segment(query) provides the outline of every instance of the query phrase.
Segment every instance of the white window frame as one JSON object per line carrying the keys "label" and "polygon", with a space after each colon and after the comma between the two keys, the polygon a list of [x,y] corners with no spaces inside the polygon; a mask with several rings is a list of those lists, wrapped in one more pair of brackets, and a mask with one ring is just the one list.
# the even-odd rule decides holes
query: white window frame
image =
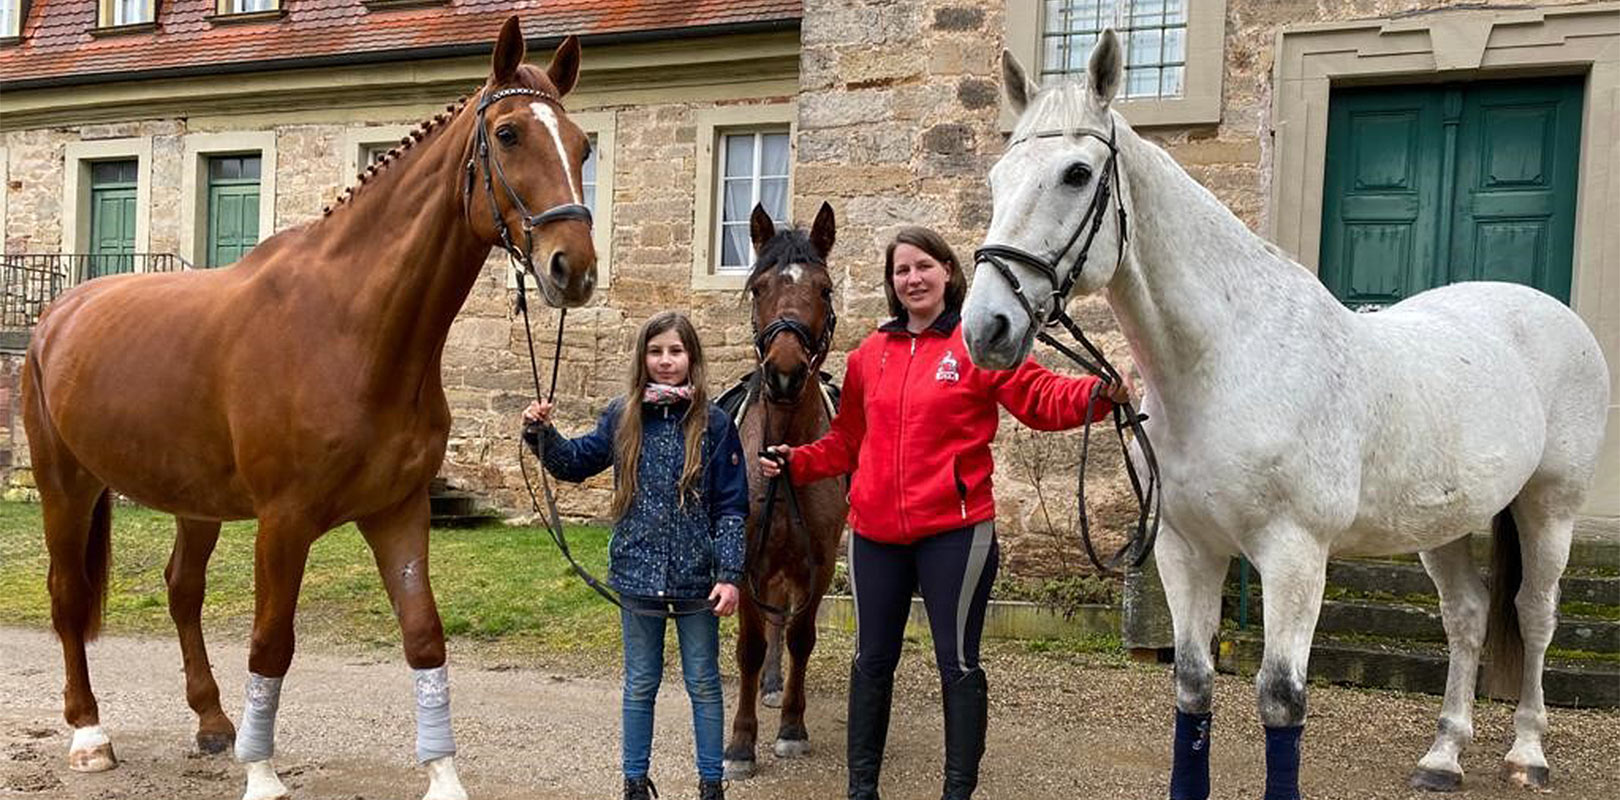
{"label": "white window frame", "polygon": [[[750,210],[760,203],[760,186],[766,177],[791,181],[791,141],[789,128],[772,126],[762,128],[728,129],[717,133],[716,195],[715,200],[717,210],[724,206],[724,185],[727,180],[727,149],[719,145],[731,137],[751,137],[753,141],[753,161],[748,174],[751,190],[750,202],[745,205]],[[789,157],[786,174],[766,176],[760,173],[763,156],[763,136],[780,135],[789,139]],[[727,266],[718,262],[722,256],[726,222],[723,217],[723,211],[717,211],[712,224],[713,229],[712,252],[716,260],[713,268],[717,275],[740,273],[745,275],[750,272],[753,259],[757,256],[753,249],[752,240],[748,243],[747,263],[739,266]],[[784,198],[788,208],[782,209],[785,216],[791,209],[791,195]]]}
{"label": "white window frame", "polygon": [[139,18],[131,19],[120,19],[118,15],[122,5],[121,0],[100,0],[99,19],[99,27],[119,27],[151,23],[155,22],[155,9],[157,0],[137,0],[142,7]]}
{"label": "white window frame", "polygon": [[794,182],[793,169],[796,162],[796,105],[791,103],[711,107],[694,112],[697,145],[693,237],[692,285],[695,290],[739,290],[746,284],[747,270],[721,272],[717,269],[718,255],[721,171],[719,145],[724,134],[787,130],[788,138],[788,206],[791,214]]}
{"label": "white window frame", "polygon": [[[136,159],[137,169],[135,253],[150,253],[151,226],[153,138],[147,137],[68,142],[64,148],[62,219],[60,252],[65,255],[89,252],[90,236],[91,165],[96,162]],[[67,282],[76,282],[82,275],[68,275]]]}
{"label": "white window frame", "polygon": [[[1227,0],[1186,0],[1187,24],[1183,95],[1176,98],[1125,99],[1122,92],[1114,105],[1135,127],[1212,124],[1220,122],[1222,89],[1225,70],[1224,47]],[[1006,0],[1006,47],[1017,57],[1033,80],[1038,80],[1041,72],[1044,3],[1027,0]],[[1003,131],[1010,131],[1017,118],[1004,100],[1001,124]],[[1129,46],[1122,34],[1121,46]]]}
{"label": "white window frame", "polygon": [[[218,0],[215,12],[219,15],[234,15],[260,13],[280,10],[281,4],[280,0]],[[250,3],[265,6],[262,8],[243,8]]]}
{"label": "white window frame", "polygon": [[0,9],[4,10],[9,18],[4,25],[0,25],[0,40],[20,37],[25,9],[25,0],[0,0]]}
{"label": "white window frame", "polygon": [[179,249],[181,257],[188,262],[199,266],[205,263],[208,231],[208,187],[207,170],[210,157],[257,154],[261,160],[258,242],[262,242],[275,233],[275,207],[278,199],[276,182],[277,166],[276,135],[274,131],[244,131],[209,134],[188,134],[183,139]]}

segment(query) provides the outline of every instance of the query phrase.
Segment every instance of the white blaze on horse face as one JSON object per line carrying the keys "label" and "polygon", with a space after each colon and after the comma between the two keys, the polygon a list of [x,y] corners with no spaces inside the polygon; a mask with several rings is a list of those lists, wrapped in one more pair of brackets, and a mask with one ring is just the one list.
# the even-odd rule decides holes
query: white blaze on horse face
{"label": "white blaze on horse face", "polygon": [[803,278],[803,269],[801,265],[797,264],[791,264],[781,270],[781,273],[786,277],[788,284],[796,283]]}
{"label": "white blaze on horse face", "polygon": [[569,190],[573,203],[579,204],[581,199],[574,180],[568,154],[562,142],[560,130],[560,121],[551,106],[543,101],[530,102],[531,111],[548,131],[554,144],[565,175],[565,182]]}

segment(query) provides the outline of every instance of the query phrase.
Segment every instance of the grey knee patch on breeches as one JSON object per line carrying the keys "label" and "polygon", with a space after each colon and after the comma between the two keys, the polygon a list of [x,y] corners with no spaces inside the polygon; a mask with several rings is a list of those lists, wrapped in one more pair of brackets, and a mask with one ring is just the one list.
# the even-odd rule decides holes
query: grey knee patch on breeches
{"label": "grey knee patch on breeches", "polygon": [[270,678],[250,673],[246,684],[244,708],[241,725],[236,734],[235,751],[238,761],[246,763],[269,759],[274,754],[274,729],[283,678]]}
{"label": "grey knee patch on breeches", "polygon": [[454,755],[456,751],[450,720],[449,686],[447,666],[442,666],[432,669],[413,669],[417,710],[417,730],[416,753],[419,764],[439,758]]}

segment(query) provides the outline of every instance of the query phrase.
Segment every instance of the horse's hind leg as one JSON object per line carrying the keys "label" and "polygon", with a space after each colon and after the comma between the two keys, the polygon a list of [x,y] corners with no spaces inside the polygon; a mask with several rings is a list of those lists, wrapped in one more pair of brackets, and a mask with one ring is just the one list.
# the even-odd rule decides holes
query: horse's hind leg
{"label": "horse's hind leg", "polygon": [[69,752],[69,768],[75,771],[95,772],[113,769],[118,763],[110,741],[100,725],[98,704],[91,687],[85,646],[98,632],[110,550],[110,497],[104,487],[93,485],[87,475],[80,473],[79,480],[68,482],[40,474],[39,480],[50,565],[48,578],[53,624],[63,649],[65,671],[64,718],[75,729]]}
{"label": "horse's hind leg", "polygon": [[817,633],[816,622],[820,600],[820,596],[810,596],[802,609],[796,609],[794,618],[786,625],[786,647],[790,656],[789,671],[785,683],[779,731],[773,750],[776,756],[782,758],[794,758],[809,755],[811,746],[804,718],[806,707],[806,676],[810,657],[815,645]]}
{"label": "horse's hind leg", "polygon": [[235,728],[221,708],[218,689],[207,654],[200,618],[206,583],[206,568],[219,537],[220,522],[177,517],[176,539],[165,574],[171,619],[175,622],[182,653],[188,704],[198,716],[197,750],[205,755],[224,752],[235,740]]}
{"label": "horse's hind leg", "polygon": [[1222,589],[1231,557],[1187,540],[1166,525],[1159,538],[1155,557],[1174,626],[1176,707],[1170,794],[1171,800],[1203,800],[1209,796],[1210,749],[1215,668],[1210,647],[1219,625]]}
{"label": "horse's hind leg", "polygon": [[1473,738],[1472,714],[1480,654],[1485,635],[1488,595],[1471,555],[1469,538],[1465,537],[1421,554],[1423,564],[1437,588],[1450,656],[1445,694],[1435,740],[1409,780],[1412,788],[1433,791],[1453,791],[1460,788],[1463,775],[1459,755]]}
{"label": "horse's hind leg", "polygon": [[1556,628],[1559,597],[1559,581],[1567,565],[1574,523],[1574,509],[1579,508],[1578,493],[1531,488],[1522,493],[1511,507],[1513,521],[1517,523],[1522,561],[1522,582],[1514,598],[1523,646],[1523,660],[1518,707],[1514,715],[1515,740],[1503,763],[1504,775],[1512,782],[1531,788],[1545,788],[1551,775],[1541,744],[1548,724],[1543,695],[1543,670],[1546,652]]}
{"label": "horse's hind leg", "polygon": [[765,633],[767,642],[764,664],[764,669],[761,679],[761,701],[766,707],[780,708],[783,701],[783,683],[782,666],[784,635],[784,626],[767,622]]}

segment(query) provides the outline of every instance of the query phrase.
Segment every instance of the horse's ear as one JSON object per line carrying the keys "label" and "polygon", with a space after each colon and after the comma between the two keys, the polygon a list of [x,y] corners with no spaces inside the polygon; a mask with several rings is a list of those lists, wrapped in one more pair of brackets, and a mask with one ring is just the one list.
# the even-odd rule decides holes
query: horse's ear
{"label": "horse's ear", "polygon": [[762,204],[757,204],[752,212],[750,220],[750,234],[756,253],[764,250],[766,244],[775,235],[776,229],[775,224],[768,212],[764,209]]}
{"label": "horse's ear", "polygon": [[1121,84],[1123,75],[1123,53],[1118,38],[1113,29],[1109,28],[1104,30],[1093,50],[1088,63],[1088,83],[1094,99],[1101,107],[1106,108],[1111,104]]}
{"label": "horse's ear", "polygon": [[576,86],[581,61],[579,40],[575,35],[569,35],[557,49],[547,70],[548,76],[556,88],[559,97],[566,95]]}
{"label": "horse's ear", "polygon": [[1038,87],[1030,80],[1024,68],[1010,50],[1002,49],[1002,73],[1004,89],[1015,113],[1022,114],[1038,91]]}
{"label": "horse's ear", "polygon": [[492,74],[495,84],[507,83],[514,79],[526,53],[526,47],[518,17],[514,15],[508,17],[503,25],[495,45],[492,62]]}
{"label": "horse's ear", "polygon": [[826,260],[835,242],[835,234],[836,224],[835,215],[830,203],[824,201],[820,208],[810,230],[810,240],[813,247],[820,257]]}

